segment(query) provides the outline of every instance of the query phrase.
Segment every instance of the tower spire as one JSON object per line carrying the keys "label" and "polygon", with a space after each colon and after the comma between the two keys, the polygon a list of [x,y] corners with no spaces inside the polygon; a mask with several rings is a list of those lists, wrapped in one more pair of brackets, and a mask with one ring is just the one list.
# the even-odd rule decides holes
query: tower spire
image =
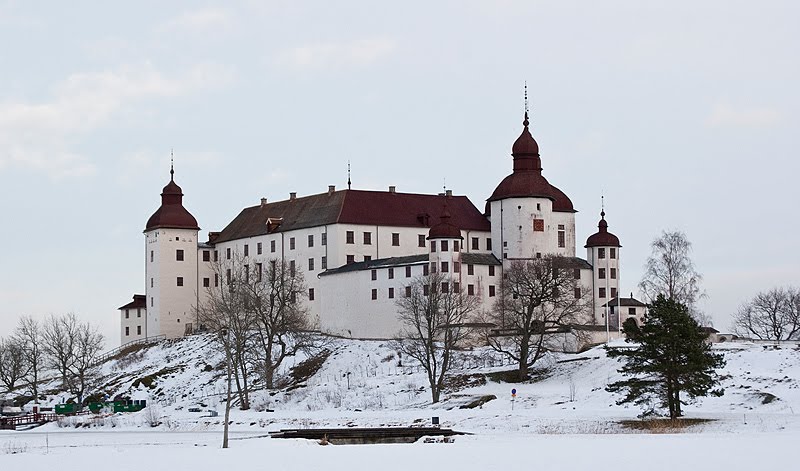
{"label": "tower spire", "polygon": [[347,173],[348,177],[347,182],[348,186],[348,190],[351,189],[351,171],[350,160],[348,160],[347,165]]}
{"label": "tower spire", "polygon": [[528,115],[529,109],[528,96],[527,85],[527,81],[525,81],[524,84],[524,118],[523,125],[526,127],[530,126],[529,125],[529,119]]}
{"label": "tower spire", "polygon": [[171,162],[170,169],[171,181],[174,181],[174,149],[171,149]]}

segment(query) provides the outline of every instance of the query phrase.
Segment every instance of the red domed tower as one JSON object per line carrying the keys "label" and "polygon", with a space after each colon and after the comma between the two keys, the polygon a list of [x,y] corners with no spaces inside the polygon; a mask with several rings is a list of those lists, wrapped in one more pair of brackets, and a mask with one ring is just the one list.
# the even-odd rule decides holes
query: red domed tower
{"label": "red domed tower", "polygon": [[[618,237],[608,231],[608,224],[605,219],[605,212],[601,210],[601,219],[598,224],[598,231],[587,238],[585,247],[587,251],[587,259],[593,268],[593,291],[595,323],[605,323],[606,303],[618,296],[620,274],[619,272],[620,250],[621,246]],[[612,322],[615,329],[617,322]]]}
{"label": "red domed tower", "polygon": [[161,205],[148,220],[144,231],[145,239],[146,306],[147,314],[143,336],[153,336],[164,335],[168,338],[181,337],[192,330],[192,307],[196,302],[196,294],[200,291],[198,285],[198,234],[199,228],[196,220],[183,205],[183,190],[174,182],[174,168],[170,168],[170,180],[161,193]]}
{"label": "red domed tower", "polygon": [[542,167],[538,144],[531,134],[527,110],[524,116],[522,133],[512,145],[513,172],[502,180],[487,201],[487,215],[491,218],[493,251],[498,258],[503,260],[536,258],[548,254],[575,256],[575,211],[571,201],[561,190],[549,183],[542,173]]}

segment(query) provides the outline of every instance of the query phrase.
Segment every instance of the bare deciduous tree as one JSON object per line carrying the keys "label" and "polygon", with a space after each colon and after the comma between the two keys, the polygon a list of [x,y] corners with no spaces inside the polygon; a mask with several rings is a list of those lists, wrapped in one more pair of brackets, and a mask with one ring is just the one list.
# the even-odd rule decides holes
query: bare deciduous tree
{"label": "bare deciduous tree", "polygon": [[23,347],[18,340],[12,337],[8,339],[0,339],[0,380],[8,391],[14,390],[27,373],[27,364],[24,353]]}
{"label": "bare deciduous tree", "polygon": [[83,401],[85,394],[96,377],[97,360],[104,346],[104,338],[97,328],[86,321],[86,323],[77,323],[74,333],[74,355],[73,360],[69,369],[69,386],[72,393],[76,395],[77,401],[80,405]]}
{"label": "bare deciduous tree", "polygon": [[396,303],[399,317],[405,328],[396,342],[397,349],[407,357],[412,358],[420,364],[427,374],[433,403],[439,402],[444,383],[445,376],[452,367],[452,356],[456,347],[467,335],[467,329],[464,325],[477,308],[477,297],[467,295],[445,275],[440,273],[433,273],[416,279],[410,283],[411,291],[410,296],[399,298]]}
{"label": "bare deciduous tree", "polygon": [[800,289],[793,287],[774,288],[764,292],[757,293],[753,299],[743,304],[734,315],[733,322],[734,331],[741,336],[752,337],[763,340],[774,340],[779,341],[800,339]]}
{"label": "bare deciduous tree", "polygon": [[42,348],[42,334],[40,325],[36,320],[29,316],[24,316],[20,318],[18,325],[15,330],[14,339],[22,346],[25,359],[28,368],[25,377],[25,382],[36,403],[38,403],[39,395],[38,384],[40,380],[40,374],[44,366],[44,352]]}
{"label": "bare deciduous tree", "polygon": [[44,322],[42,328],[42,346],[48,361],[49,365],[56,369],[60,373],[63,387],[67,387],[70,370],[75,360],[76,348],[76,343],[79,327],[79,323],[74,313],[71,313],[61,316],[50,315]]}
{"label": "bare deciduous tree", "polygon": [[697,306],[697,302],[704,294],[701,289],[702,276],[697,272],[691,257],[692,245],[685,233],[678,231],[665,231],[651,243],[652,252],[645,263],[645,272],[639,286],[649,302],[654,301],[660,294],[679,303],[687,306],[692,314],[699,323],[709,325],[709,319],[700,313]]}
{"label": "bare deciduous tree", "polygon": [[550,349],[548,341],[552,333],[561,328],[589,323],[591,313],[588,289],[581,289],[579,293],[575,288],[582,288],[574,275],[575,260],[560,256],[551,255],[536,259],[512,261],[504,272],[500,287],[499,297],[486,319],[500,329],[487,335],[487,341],[493,349],[507,356],[518,364],[518,380],[522,381],[528,378],[529,369]]}

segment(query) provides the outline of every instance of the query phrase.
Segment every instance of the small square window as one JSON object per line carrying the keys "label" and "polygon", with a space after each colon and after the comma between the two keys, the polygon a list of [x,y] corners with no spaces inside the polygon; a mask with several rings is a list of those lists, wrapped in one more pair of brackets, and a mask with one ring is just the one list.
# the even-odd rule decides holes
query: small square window
{"label": "small square window", "polygon": [[206,288],[210,287],[210,278],[206,277],[204,277],[203,280],[203,287],[207,287]]}
{"label": "small square window", "polygon": [[635,316],[636,314],[636,309],[635,307],[632,307],[628,308],[628,315],[631,316]]}
{"label": "small square window", "polygon": [[184,278],[182,277],[177,277],[177,286],[181,287],[184,286]]}
{"label": "small square window", "polygon": [[351,264],[355,262],[355,256],[353,255],[346,255],[346,262],[347,264]]}
{"label": "small square window", "polygon": [[364,259],[365,262],[370,261],[372,260],[372,256],[366,255],[365,254]]}

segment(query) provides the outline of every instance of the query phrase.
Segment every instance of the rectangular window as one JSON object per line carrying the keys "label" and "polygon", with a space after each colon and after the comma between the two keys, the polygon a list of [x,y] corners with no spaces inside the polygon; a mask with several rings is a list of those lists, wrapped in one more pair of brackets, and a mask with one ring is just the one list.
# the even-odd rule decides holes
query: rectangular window
{"label": "rectangular window", "polygon": [[210,278],[206,277],[204,277],[203,280],[203,287],[207,288],[210,287]]}
{"label": "rectangular window", "polygon": [[612,259],[616,259],[616,248],[613,247],[609,249],[610,251],[610,258]]}
{"label": "rectangular window", "polygon": [[617,288],[613,288],[613,286],[610,290],[610,293],[612,298],[616,298],[617,296]]}
{"label": "rectangular window", "polygon": [[149,298],[151,299],[151,307],[155,306],[154,305],[154,299],[153,297]]}
{"label": "rectangular window", "polygon": [[489,297],[495,297],[495,286],[493,285],[489,285]]}
{"label": "rectangular window", "polygon": [[442,282],[441,285],[441,292],[444,293],[448,293],[449,291],[449,283],[447,282]]}
{"label": "rectangular window", "polygon": [[226,259],[229,260],[231,259],[231,248],[227,248],[226,251]]}
{"label": "rectangular window", "polygon": [[346,234],[346,244],[354,244],[354,231],[347,231]]}
{"label": "rectangular window", "polygon": [[184,281],[183,277],[177,277],[177,286],[181,287],[184,286]]}
{"label": "rectangular window", "polygon": [[125,335],[127,336],[131,335],[129,333],[129,330],[130,328],[126,326],[125,329]]}
{"label": "rectangular window", "polygon": [[467,289],[467,294],[471,296],[474,296],[475,293],[474,286],[473,284],[468,284]]}
{"label": "rectangular window", "polygon": [[458,240],[455,240],[453,246],[453,251],[455,252],[459,252],[460,250],[460,244]]}
{"label": "rectangular window", "polygon": [[141,308],[137,308],[137,317],[140,318],[141,318]]}
{"label": "rectangular window", "polygon": [[370,261],[372,260],[372,256],[368,255],[366,255],[365,254],[364,259],[365,262]]}
{"label": "rectangular window", "polygon": [[371,245],[371,232],[364,232],[363,235],[363,241],[364,245]]}
{"label": "rectangular window", "polygon": [[575,287],[574,290],[574,295],[575,299],[580,299],[581,297],[581,288],[579,287]]}
{"label": "rectangular window", "polygon": [[326,246],[327,244],[327,233],[322,233],[321,236],[321,245]]}
{"label": "rectangular window", "polygon": [[533,231],[536,232],[543,232],[545,229],[545,221],[542,219],[535,218],[534,220],[533,218]]}
{"label": "rectangular window", "polygon": [[347,255],[346,258],[346,262],[347,264],[351,264],[355,262],[354,257],[354,255]]}
{"label": "rectangular window", "polygon": [[372,289],[371,292],[371,298],[372,300],[376,300],[377,298],[377,294],[378,290],[376,289]]}
{"label": "rectangular window", "polygon": [[610,278],[612,279],[616,279],[617,277],[617,275],[616,268],[610,268]]}
{"label": "rectangular window", "polygon": [[289,265],[290,271],[290,275],[293,276],[295,275],[296,271],[296,265],[295,260],[291,260]]}
{"label": "rectangular window", "polygon": [[453,272],[456,273],[460,273],[460,262],[453,262]]}
{"label": "rectangular window", "polygon": [[137,335],[141,335],[142,333],[142,329],[140,324],[138,327],[137,325]]}
{"label": "rectangular window", "polygon": [[250,274],[249,265],[245,265],[243,266],[245,281],[245,283],[249,283],[250,279]]}
{"label": "rectangular window", "polygon": [[308,297],[309,301],[313,301],[315,299],[315,295],[314,288],[309,288],[308,291]]}
{"label": "rectangular window", "polygon": [[564,248],[565,246],[565,231],[559,229],[558,234],[558,247],[560,248]]}
{"label": "rectangular window", "polygon": [[428,276],[429,274],[429,269],[428,264],[424,264],[423,267],[423,276]]}
{"label": "rectangular window", "polygon": [[486,249],[487,251],[491,251],[492,249],[492,242],[491,238],[487,238],[486,241]]}
{"label": "rectangular window", "polygon": [[256,278],[258,282],[261,282],[263,278],[263,267],[262,263],[256,263]]}
{"label": "rectangular window", "polygon": [[418,237],[418,247],[425,247],[425,240],[426,236],[423,234],[419,234]]}
{"label": "rectangular window", "polygon": [[577,280],[579,280],[581,277],[581,272],[580,268],[577,268],[573,269],[573,278]]}
{"label": "rectangular window", "polygon": [[184,250],[182,249],[177,249],[176,252],[176,261],[184,261]]}
{"label": "rectangular window", "polygon": [[410,266],[406,266],[405,269],[405,274],[406,278],[410,278],[412,273],[412,267]]}
{"label": "rectangular window", "polygon": [[313,234],[309,234],[308,237],[308,246],[309,248],[314,247],[314,236]]}
{"label": "rectangular window", "polygon": [[150,253],[150,262],[153,262],[154,260],[154,251],[151,250]]}
{"label": "rectangular window", "polygon": [[405,297],[411,297],[411,288],[410,286],[406,286],[405,289]]}
{"label": "rectangular window", "polygon": [[429,286],[427,283],[423,285],[423,294],[424,296],[428,296],[429,294]]}
{"label": "rectangular window", "polygon": [[632,307],[628,308],[628,315],[631,316],[635,316],[636,314],[636,308]]}
{"label": "rectangular window", "polygon": [[389,299],[393,299],[394,297],[394,289],[395,288],[392,287],[388,288],[388,297]]}
{"label": "rectangular window", "polygon": [[458,282],[453,282],[453,292],[455,293],[459,293],[460,291],[460,283]]}
{"label": "rectangular window", "polygon": [[598,258],[601,259],[605,259],[605,248],[598,248]]}
{"label": "rectangular window", "polygon": [[314,258],[309,258],[308,261],[308,270],[309,272],[314,270]]}
{"label": "rectangular window", "polygon": [[327,268],[327,258],[326,256],[322,256],[321,259],[321,268],[322,270],[326,270]]}
{"label": "rectangular window", "polygon": [[436,262],[430,262],[430,272],[432,273],[436,273],[437,271],[437,266]]}
{"label": "rectangular window", "polygon": [[210,260],[210,251],[208,250],[203,250],[202,257],[203,262],[209,262]]}
{"label": "rectangular window", "polygon": [[290,237],[290,250],[295,250],[296,244],[296,242],[295,237]]}
{"label": "rectangular window", "polygon": [[258,242],[257,245],[257,255],[261,255],[263,252],[263,246],[262,242]]}
{"label": "rectangular window", "polygon": [[606,272],[605,268],[599,268],[598,271],[598,278],[601,279],[605,279],[606,277]]}
{"label": "rectangular window", "polygon": [[213,259],[215,263],[216,262],[219,260],[219,255],[218,250],[214,250],[214,255]]}
{"label": "rectangular window", "polygon": [[599,298],[606,298],[606,288],[599,288]]}
{"label": "rectangular window", "polygon": [[150,280],[150,284],[151,288],[154,287],[154,278],[151,278]]}
{"label": "rectangular window", "polygon": [[475,237],[473,237],[471,238],[472,250],[479,250],[479,238]]}
{"label": "rectangular window", "polygon": [[430,241],[430,251],[432,252],[436,252],[436,250],[437,246],[436,241]]}
{"label": "rectangular window", "polygon": [[399,246],[400,244],[400,234],[398,233],[392,233],[392,246]]}
{"label": "rectangular window", "polygon": [[495,266],[493,265],[489,265],[489,276],[495,276]]}
{"label": "rectangular window", "polygon": [[446,273],[449,272],[449,262],[445,261],[442,261],[441,264],[441,271],[442,273]]}
{"label": "rectangular window", "polygon": [[271,240],[270,243],[270,249],[272,253],[276,252],[276,242],[275,240]]}
{"label": "rectangular window", "polygon": [[249,246],[248,244],[244,244],[244,248],[243,246],[244,251],[244,255],[245,257],[249,256]]}
{"label": "rectangular window", "polygon": [[125,319],[129,319],[129,310],[126,309],[125,312]]}
{"label": "rectangular window", "polygon": [[373,269],[372,271],[371,269],[371,280],[375,281],[376,279],[377,281],[377,270]]}
{"label": "rectangular window", "polygon": [[219,286],[219,276],[220,275],[216,274],[214,276],[214,286],[217,287]]}
{"label": "rectangular window", "polygon": [[441,243],[441,251],[443,252],[447,252],[449,249],[449,245],[447,240],[442,240]]}
{"label": "rectangular window", "polygon": [[467,267],[467,274],[470,275],[474,275],[474,265],[472,264],[468,264]]}
{"label": "rectangular window", "polygon": [[388,268],[388,279],[394,279],[394,268]]}

